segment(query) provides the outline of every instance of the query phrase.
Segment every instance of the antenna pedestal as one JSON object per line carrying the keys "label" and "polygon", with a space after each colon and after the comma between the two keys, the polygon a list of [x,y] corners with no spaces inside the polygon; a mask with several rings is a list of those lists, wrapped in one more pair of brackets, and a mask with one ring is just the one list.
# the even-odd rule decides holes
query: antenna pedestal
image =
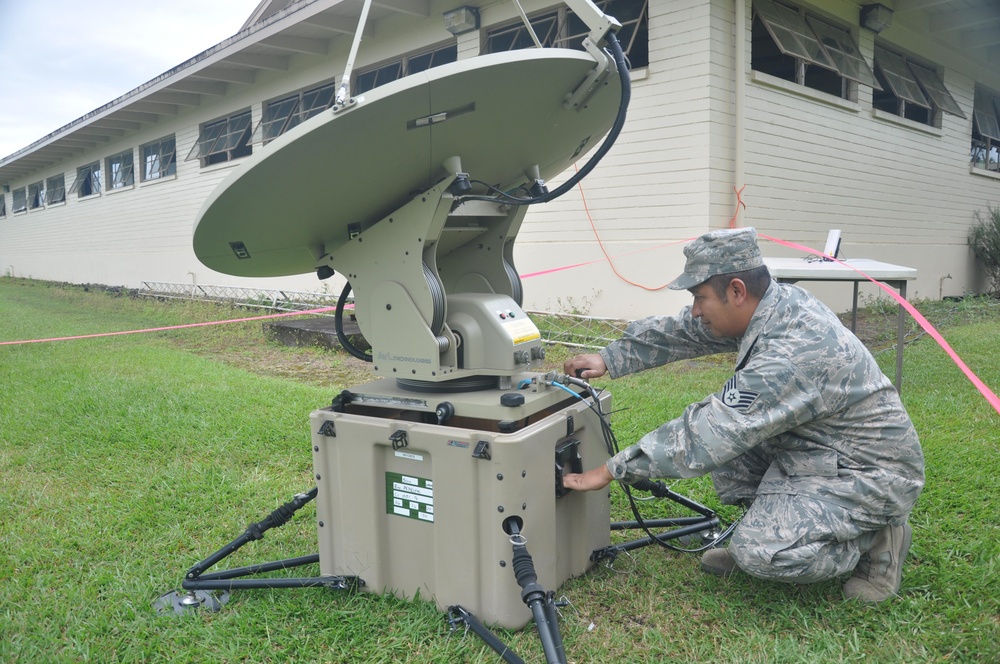
{"label": "antenna pedestal", "polygon": [[353,289],[358,325],[372,349],[373,369],[378,376],[430,382],[485,376],[508,376],[527,370],[544,355],[539,331],[521,308],[521,283],[512,263],[513,242],[527,208],[475,201],[457,206],[449,190],[460,174],[453,174],[390,214],[369,225],[351,227],[347,240],[320,259],[314,267],[334,269],[347,277]]}

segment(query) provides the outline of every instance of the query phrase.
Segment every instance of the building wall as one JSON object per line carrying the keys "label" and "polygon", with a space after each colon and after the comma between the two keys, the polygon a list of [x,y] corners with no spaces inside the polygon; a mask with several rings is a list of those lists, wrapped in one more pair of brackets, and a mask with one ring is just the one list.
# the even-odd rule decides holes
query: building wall
{"label": "building wall", "polygon": [[727,223],[732,213],[727,194],[731,185],[717,180],[730,177],[712,169],[728,163],[728,127],[710,121],[720,102],[711,84],[726,75],[718,60],[727,60],[725,35],[713,30],[715,7],[701,0],[650,0],[649,13],[650,66],[633,74],[632,97],[624,132],[601,164],[582,183],[583,194],[578,190],[528,213],[516,246],[517,267],[522,274],[583,263],[587,265],[524,280],[525,302],[530,308],[554,311],[575,311],[599,316],[634,317],[677,310],[691,298],[685,293],[676,293],[663,287],[683,269],[683,242]]}
{"label": "building wall", "polygon": [[[739,224],[755,225],[764,233],[821,249],[829,228],[843,229],[843,254],[919,267],[919,280],[910,286],[909,296],[934,298],[974,290],[976,273],[965,239],[976,211],[999,203],[1000,179],[969,173],[968,157],[974,84],[978,81],[1000,90],[1000,72],[975,67],[959,53],[931,46],[918,27],[901,19],[883,36],[899,47],[943,67],[945,83],[969,118],[944,115],[940,131],[872,114],[870,90],[860,85],[858,102],[846,102],[750,72],[751,0],[743,0],[745,26],[737,32],[735,0],[649,0],[650,64],[634,73],[627,126],[613,149],[577,190],[529,212],[516,243],[515,264],[523,276],[526,308],[582,312],[600,316],[632,317],[673,311],[689,302],[689,295],[662,289],[683,267],[682,244],[710,229],[726,227],[737,208],[734,187],[745,185]],[[339,289],[339,283],[318,282],[313,274],[279,279],[241,279],[212,272],[198,262],[191,249],[192,226],[202,202],[222,179],[240,168],[240,161],[202,168],[197,161],[184,160],[197,139],[199,124],[250,106],[256,126],[263,101],[340,76],[351,44],[349,36],[334,42],[327,57],[295,55],[287,72],[261,72],[252,86],[231,85],[228,94],[10,186],[12,190],[64,170],[67,190],[76,178],[76,167],[172,133],[177,134],[177,177],[148,183],[82,200],[68,193],[66,205],[14,215],[10,193],[6,194],[7,217],[0,220],[0,272],[47,279],[135,286],[146,280],[304,290]],[[376,24],[373,38],[363,40],[356,69],[447,39],[439,14],[454,4],[439,2],[426,20],[399,14]],[[818,0],[808,7],[848,26],[856,24],[857,2]],[[517,16],[513,3],[494,3],[482,9],[482,30]],[[850,289],[810,285],[837,310],[849,307]],[[867,30],[855,31],[866,59],[871,63],[875,37]],[[477,53],[479,36],[459,37],[459,58]],[[746,54],[742,86],[734,73],[737,46]],[[793,255],[790,251],[765,242],[765,255]],[[529,13],[552,5],[541,0],[522,2]],[[365,155],[330,155],[341,165]],[[745,119],[743,133],[735,131],[738,117]]]}
{"label": "building wall", "polygon": [[[943,68],[943,81],[968,117],[943,114],[940,130],[872,110],[872,89],[859,85],[857,102],[850,102],[751,71],[751,0],[744,2],[745,93],[739,98],[735,87],[735,4],[729,0],[652,2],[650,6],[651,63],[645,77],[635,82],[627,131],[605,162],[613,174],[599,168],[582,184],[608,254],[619,257],[616,275],[596,245],[589,223],[570,208],[530,213],[527,226],[546,223],[518,247],[534,266],[548,260],[563,265],[594,263],[529,282],[525,289],[538,308],[577,308],[599,315],[632,317],[673,310],[688,302],[688,294],[646,290],[625,281],[661,286],[684,265],[677,243],[709,229],[726,227],[736,210],[735,187],[744,187],[738,224],[756,226],[762,234],[822,249],[829,229],[842,229],[842,258],[868,258],[918,268],[918,279],[907,286],[909,298],[937,298],[977,291],[984,285],[966,240],[976,214],[1000,203],[1000,178],[969,167],[974,87],[978,81],[997,90],[999,72],[973,64],[965,55],[933,44],[915,18],[902,15],[882,36],[886,43]],[[835,0],[799,3],[845,27],[857,26],[858,3]],[[805,285],[838,311],[850,308],[851,287],[817,283]],[[853,27],[866,61],[874,61],[875,34]],[[800,252],[764,240],[762,248],[766,256],[802,256]],[[862,298],[882,295],[876,285],[862,285]],[[735,136],[736,115],[744,117],[743,136]]]}
{"label": "building wall", "polygon": [[[966,242],[975,213],[1000,200],[1000,181],[993,177],[970,173],[969,161],[974,85],[977,79],[995,87],[997,72],[975,71],[961,55],[937,47],[906,23],[904,14],[881,36],[885,42],[944,68],[942,80],[968,117],[943,114],[940,130],[872,110],[872,89],[859,85],[859,99],[855,104],[751,72],[746,95],[746,210],[744,222],[774,236],[821,249],[829,229],[842,229],[842,257],[874,259],[918,268],[918,278],[907,287],[910,299],[959,295],[977,288],[975,265]],[[825,2],[814,8],[848,26],[856,25],[857,5],[846,2]],[[848,307],[849,288],[809,286],[842,309]],[[855,29],[865,59],[873,62],[874,32]],[[765,252],[774,255],[796,255],[783,247],[765,245]],[[878,292],[874,286],[864,287],[868,295]]]}

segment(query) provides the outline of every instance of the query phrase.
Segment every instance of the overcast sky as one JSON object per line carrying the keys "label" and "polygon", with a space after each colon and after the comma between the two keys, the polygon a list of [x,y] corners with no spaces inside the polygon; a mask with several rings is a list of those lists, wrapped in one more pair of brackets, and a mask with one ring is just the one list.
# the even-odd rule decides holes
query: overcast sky
{"label": "overcast sky", "polygon": [[258,4],[260,0],[0,0],[0,159],[127,92],[236,33]]}

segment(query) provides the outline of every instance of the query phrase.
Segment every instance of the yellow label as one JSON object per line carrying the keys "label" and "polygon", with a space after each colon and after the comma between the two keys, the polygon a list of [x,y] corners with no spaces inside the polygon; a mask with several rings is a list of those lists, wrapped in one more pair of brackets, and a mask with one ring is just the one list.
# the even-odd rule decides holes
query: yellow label
{"label": "yellow label", "polygon": [[540,339],[541,335],[530,319],[526,318],[510,320],[504,325],[504,329],[510,334],[514,345],[517,345]]}

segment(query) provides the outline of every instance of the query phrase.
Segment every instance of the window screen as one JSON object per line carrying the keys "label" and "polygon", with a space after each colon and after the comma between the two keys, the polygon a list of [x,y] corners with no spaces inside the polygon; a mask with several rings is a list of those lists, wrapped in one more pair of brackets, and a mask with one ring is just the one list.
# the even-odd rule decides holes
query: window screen
{"label": "window screen", "polygon": [[203,126],[200,132],[198,140],[186,159],[205,158],[212,154],[215,146],[219,138],[225,131],[228,125],[228,120],[225,119],[209,123]]}
{"label": "window screen", "polygon": [[874,74],[855,45],[852,37],[848,31],[833,26],[821,20],[808,16],[807,21],[835,65],[836,69],[841,76],[881,91],[881,86],[876,80]]}
{"label": "window screen", "polygon": [[133,162],[133,155],[131,150],[112,156],[107,159],[107,189],[111,190],[131,186],[134,184]]}
{"label": "window screen", "polygon": [[998,124],[994,98],[992,94],[977,89],[975,94],[974,109],[974,113],[973,117],[976,130],[984,137],[996,141],[1000,141],[1000,124]]}
{"label": "window screen", "polygon": [[893,94],[898,98],[915,104],[923,108],[930,108],[930,104],[921,90],[919,85],[906,65],[905,59],[900,55],[876,46],[875,53],[876,64],[882,73]]}
{"label": "window screen", "polygon": [[45,203],[45,186],[44,181],[41,181],[28,186],[28,209],[36,209],[43,208]]}
{"label": "window screen", "polygon": [[23,187],[14,190],[12,196],[12,210],[14,213],[23,212],[27,210],[26,195],[26,189]]}
{"label": "window screen", "polygon": [[270,102],[265,105],[261,121],[256,128],[252,137],[252,142],[261,142],[266,143],[281,135],[289,128],[290,119],[297,113],[300,99],[299,94],[289,97]]}
{"label": "window screen", "polygon": [[838,67],[805,21],[804,17],[798,10],[767,0],[755,0],[754,7],[758,15],[782,53],[836,71]]}
{"label": "window screen", "polygon": [[65,202],[65,175],[61,173],[46,180],[46,204],[48,205]]}
{"label": "window screen", "polygon": [[76,193],[79,199],[100,193],[101,189],[101,173],[100,162],[95,162],[77,169],[77,176],[70,190],[70,193]]}
{"label": "window screen", "polygon": [[424,71],[428,69],[456,61],[457,57],[457,46],[454,42],[428,50],[409,54],[396,60],[380,64],[371,68],[358,71],[354,79],[353,94],[359,94],[406,76]]}
{"label": "window screen", "polygon": [[252,154],[251,133],[251,111],[247,109],[228,117],[212,121],[203,125],[199,134],[199,138],[187,156],[185,160],[200,159],[203,166],[224,162]]}
{"label": "window screen", "polygon": [[142,146],[140,149],[142,157],[142,170],[141,179],[145,181],[168,177],[176,174],[175,138],[171,136]]}
{"label": "window screen", "polygon": [[332,82],[328,84],[302,93],[302,108],[299,121],[304,121],[323,111],[331,106],[334,100],[335,94],[335,84]]}
{"label": "window screen", "polygon": [[[550,10],[529,17],[530,29],[520,20],[490,30],[487,34],[483,53],[494,53],[536,47],[535,36],[541,47],[550,47],[582,49],[583,38],[591,31],[582,20],[568,8],[562,8],[555,11]],[[648,0],[597,0],[593,3],[605,13],[616,18],[623,25],[616,35],[632,67],[639,68],[649,66],[648,33]]]}
{"label": "window screen", "polygon": [[952,96],[945,87],[937,73],[930,69],[909,61],[909,67],[912,73],[930,100],[936,106],[943,111],[962,118],[966,118],[966,116]]}

